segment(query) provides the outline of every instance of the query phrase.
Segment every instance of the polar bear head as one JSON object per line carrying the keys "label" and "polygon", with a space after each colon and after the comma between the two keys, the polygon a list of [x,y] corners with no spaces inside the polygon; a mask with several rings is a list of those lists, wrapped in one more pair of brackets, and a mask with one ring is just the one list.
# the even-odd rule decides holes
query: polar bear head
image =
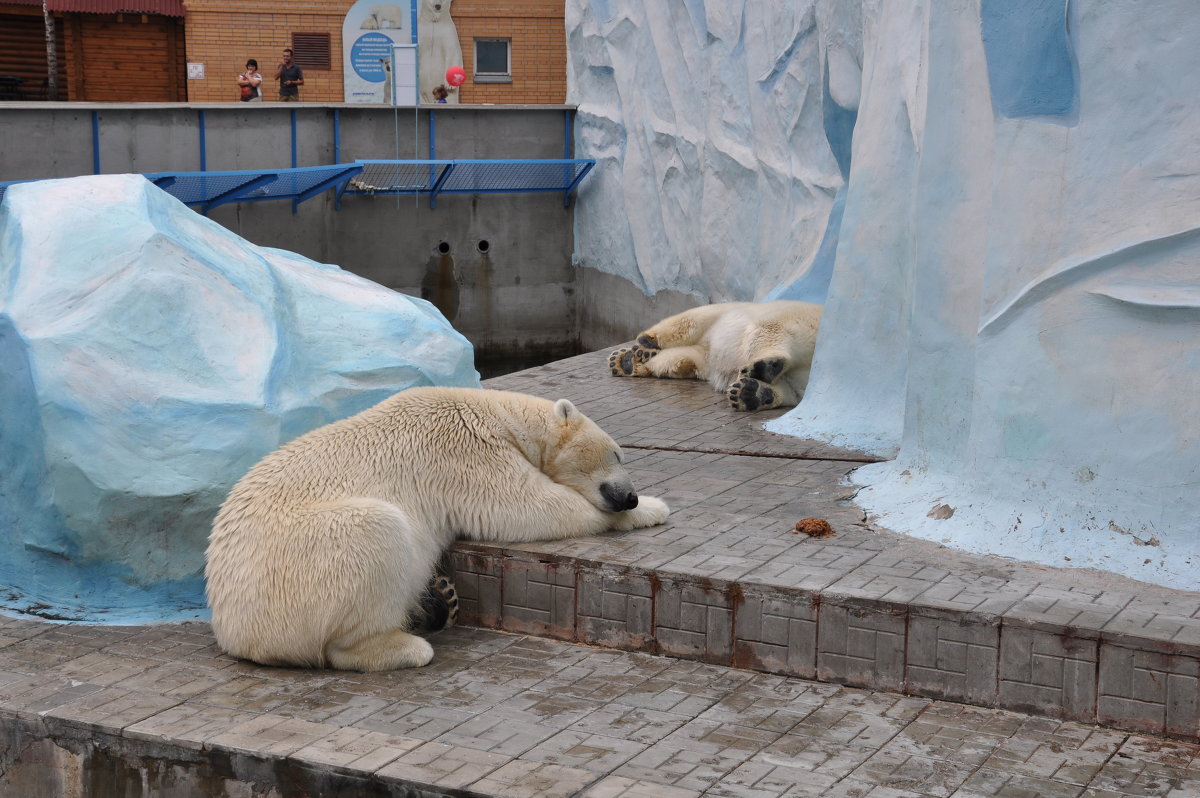
{"label": "polar bear head", "polygon": [[566,399],[560,399],[554,404],[552,419],[557,428],[541,470],[551,479],[580,493],[599,509],[606,512],[620,512],[638,507],[638,497],[632,486],[632,480],[624,467],[621,449],[611,437]]}

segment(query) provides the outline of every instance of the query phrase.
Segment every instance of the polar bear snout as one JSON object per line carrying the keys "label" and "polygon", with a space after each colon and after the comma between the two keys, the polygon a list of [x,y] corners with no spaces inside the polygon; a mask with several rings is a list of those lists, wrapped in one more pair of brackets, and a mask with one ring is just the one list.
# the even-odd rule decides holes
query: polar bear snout
{"label": "polar bear snout", "polygon": [[601,485],[600,492],[608,509],[613,512],[619,512],[634,509],[638,504],[638,497],[635,491],[630,487],[606,482]]}

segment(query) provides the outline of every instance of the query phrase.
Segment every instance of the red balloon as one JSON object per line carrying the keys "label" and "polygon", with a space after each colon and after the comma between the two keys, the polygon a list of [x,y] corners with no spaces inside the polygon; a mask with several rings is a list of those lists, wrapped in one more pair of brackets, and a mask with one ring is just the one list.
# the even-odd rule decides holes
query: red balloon
{"label": "red balloon", "polygon": [[451,86],[456,87],[460,86],[465,82],[466,76],[464,69],[460,66],[450,66],[445,73],[446,82]]}

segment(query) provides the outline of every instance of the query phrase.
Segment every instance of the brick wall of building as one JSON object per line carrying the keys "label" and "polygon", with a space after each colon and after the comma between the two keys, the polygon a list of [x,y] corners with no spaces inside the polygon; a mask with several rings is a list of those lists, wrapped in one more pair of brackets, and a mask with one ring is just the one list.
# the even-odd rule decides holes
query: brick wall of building
{"label": "brick wall of building", "polygon": [[[205,64],[205,80],[187,80],[189,102],[233,102],[239,97],[236,79],[248,58],[255,58],[263,75],[266,100],[277,98],[277,84],[271,79],[283,48],[291,46],[292,32],[326,32],[330,34],[330,70],[321,70],[305,67],[305,85],[299,90],[302,102],[343,102],[342,23],[354,0],[264,0],[250,4],[235,5],[225,0],[185,0],[187,62]],[[467,80],[460,90],[460,103],[522,104],[564,104],[566,97],[566,42],[563,0],[453,0],[451,11],[460,40]],[[475,83],[473,79],[475,37],[511,39],[512,83]]]}
{"label": "brick wall of building", "polygon": [[187,0],[186,34],[188,63],[205,63],[206,79],[188,81],[188,100],[194,102],[230,102],[239,100],[239,92],[236,79],[248,58],[256,59],[264,79],[264,99],[277,99],[278,84],[272,79],[283,49],[291,46],[293,32],[328,32],[330,36],[330,70],[304,68],[305,83],[300,92],[301,101],[338,102],[343,100],[341,29],[343,19],[354,0],[330,0],[324,3],[301,0],[277,0],[236,5],[224,0]]}
{"label": "brick wall of building", "polygon": [[[560,104],[566,102],[566,39],[563,0],[454,0],[451,10],[462,48],[467,81],[460,90],[460,101],[466,103],[541,103]],[[474,41],[476,37],[511,38],[512,83],[475,83],[472,78],[474,71]]]}

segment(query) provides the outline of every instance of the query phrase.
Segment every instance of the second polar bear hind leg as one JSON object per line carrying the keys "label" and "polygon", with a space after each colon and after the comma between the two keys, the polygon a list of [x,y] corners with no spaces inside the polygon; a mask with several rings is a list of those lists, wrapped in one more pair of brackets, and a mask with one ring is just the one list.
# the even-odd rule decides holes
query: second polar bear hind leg
{"label": "second polar bear hind leg", "polygon": [[646,368],[654,377],[681,379],[695,379],[704,374],[707,367],[707,358],[704,348],[700,346],[685,346],[661,350],[654,357],[647,361]]}

